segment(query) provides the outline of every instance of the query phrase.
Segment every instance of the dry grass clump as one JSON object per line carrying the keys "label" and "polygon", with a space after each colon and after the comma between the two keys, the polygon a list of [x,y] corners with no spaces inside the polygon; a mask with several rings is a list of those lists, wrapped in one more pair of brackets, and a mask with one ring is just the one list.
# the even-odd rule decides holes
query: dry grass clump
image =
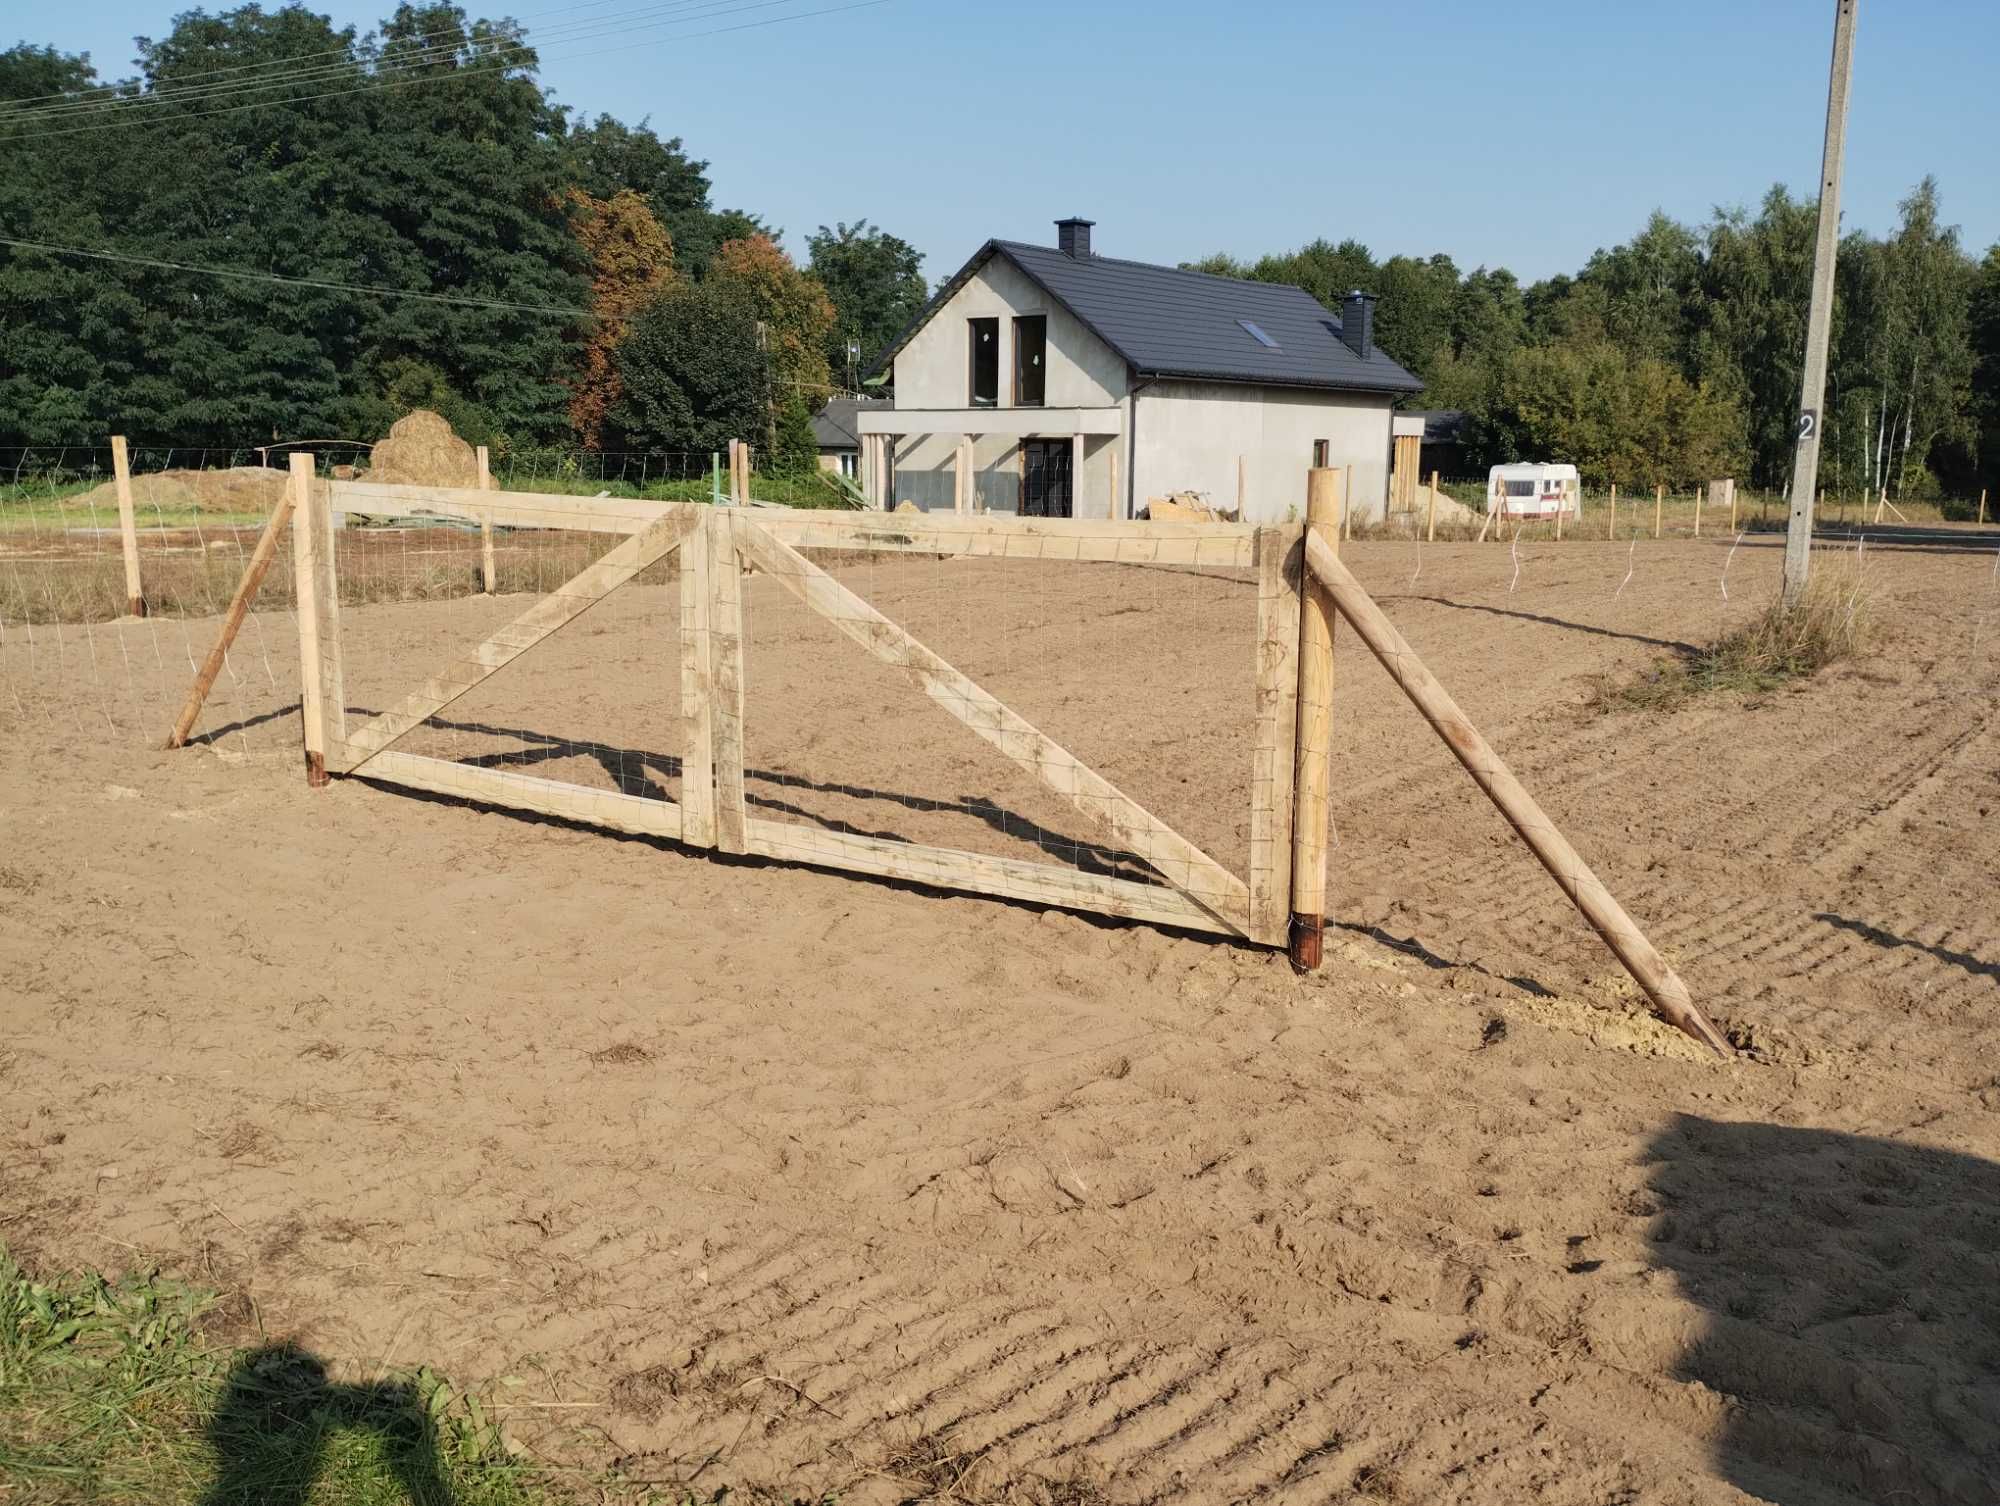
{"label": "dry grass clump", "polygon": [[374,447],[365,479],[370,481],[446,487],[475,487],[478,481],[477,462],[473,447],[454,433],[449,423],[434,411],[417,409],[392,424],[388,437]]}
{"label": "dry grass clump", "polygon": [[1707,692],[1763,693],[1814,674],[1831,664],[1865,654],[1873,636],[1872,596],[1861,568],[1851,561],[1817,563],[1798,601],[1773,600],[1757,617],[1705,647],[1661,660],[1633,681],[1616,687],[1598,686],[1591,703],[1600,710],[1675,710]]}

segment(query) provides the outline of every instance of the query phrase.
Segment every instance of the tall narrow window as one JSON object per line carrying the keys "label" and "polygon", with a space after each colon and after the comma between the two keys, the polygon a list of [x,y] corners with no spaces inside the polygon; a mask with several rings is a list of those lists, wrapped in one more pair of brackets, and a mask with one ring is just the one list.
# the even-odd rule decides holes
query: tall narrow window
{"label": "tall narrow window", "polygon": [[970,407],[992,407],[998,404],[999,366],[998,340],[999,320],[995,318],[975,318],[968,320],[970,355]]}
{"label": "tall narrow window", "polygon": [[1046,315],[1018,316],[1014,321],[1015,375],[1014,400],[1015,406],[1043,406],[1045,401],[1046,343]]}

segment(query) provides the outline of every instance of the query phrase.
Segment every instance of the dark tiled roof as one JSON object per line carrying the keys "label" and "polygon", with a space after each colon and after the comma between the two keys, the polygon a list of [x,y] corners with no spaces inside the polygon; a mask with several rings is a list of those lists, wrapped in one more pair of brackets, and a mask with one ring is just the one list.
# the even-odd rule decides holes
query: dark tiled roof
{"label": "dark tiled roof", "polygon": [[856,415],[863,408],[886,408],[894,405],[882,400],[859,397],[834,397],[810,420],[818,447],[822,449],[858,449],[860,445]]}
{"label": "dark tiled roof", "polygon": [[[1422,383],[1378,348],[1364,361],[1340,339],[1340,321],[1302,289],[1103,257],[1075,258],[1055,249],[1008,241],[990,241],[953,279],[941,286],[928,307],[880,359],[885,367],[938,307],[996,254],[1007,258],[1124,358],[1138,375],[1399,393],[1421,391]],[[1242,327],[1242,319],[1257,324],[1276,344],[1266,347]]]}

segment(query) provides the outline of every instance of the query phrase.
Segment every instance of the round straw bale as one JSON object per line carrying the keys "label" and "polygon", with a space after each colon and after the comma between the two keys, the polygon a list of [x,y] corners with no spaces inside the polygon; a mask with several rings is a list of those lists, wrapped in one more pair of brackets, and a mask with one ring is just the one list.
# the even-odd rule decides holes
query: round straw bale
{"label": "round straw bale", "polygon": [[398,420],[391,428],[388,437],[374,447],[366,480],[415,485],[471,488],[478,484],[477,464],[473,447],[454,433],[447,421],[434,411],[418,409]]}

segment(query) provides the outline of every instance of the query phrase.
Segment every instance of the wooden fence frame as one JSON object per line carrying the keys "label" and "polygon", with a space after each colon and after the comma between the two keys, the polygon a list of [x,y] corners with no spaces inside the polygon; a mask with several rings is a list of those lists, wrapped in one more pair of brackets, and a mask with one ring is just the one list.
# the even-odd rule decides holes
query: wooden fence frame
{"label": "wooden fence frame", "polygon": [[[1302,968],[1318,967],[1326,866],[1333,614],[1344,615],[1670,1022],[1725,1055],[1728,1047],[1666,964],[1438,684],[1337,557],[1347,477],[1324,467],[1308,475],[1308,523],[1270,526],[832,512],[316,481],[304,456],[293,459],[295,561],[302,660],[302,708],[309,783],[342,774],[743,854],[1057,906],[1285,947]],[[1255,728],[1248,878],[1238,878],[803,555],[803,549],[1249,569],[1256,580]],[[867,653],[904,671],[942,709],[1110,833],[1165,881],[1163,886],[1030,862],[751,817],[744,792],[744,573],[765,572]],[[400,752],[391,746],[431,716],[658,561],[678,552],[681,575],[680,662],[684,716],[692,731],[682,764],[682,802],[649,799]],[[623,536],[605,555],[390,708],[354,729],[346,726],[331,512],[402,509],[494,527],[583,530]]]}
{"label": "wooden fence frame", "polygon": [[[300,620],[316,629],[312,650],[302,648],[313,768],[666,838],[689,845],[1053,905],[1282,946],[1290,914],[1291,804],[1295,774],[1298,608],[1303,578],[1303,525],[1183,524],[808,511],[335,481],[314,483],[295,515],[300,537],[317,536],[334,511],[438,516],[496,528],[568,529],[622,536],[621,543],[393,705],[360,726],[310,729],[337,700],[337,599],[331,575],[300,565]],[[1251,777],[1251,851],[1247,878],[1235,875],[842,585],[800,550],[1120,563],[1173,569],[1236,568],[1255,572],[1258,636],[1254,664],[1257,724]],[[934,702],[1156,869],[1166,886],[1027,861],[807,827],[751,816],[745,797],[743,743],[745,672],[742,576],[751,568],[773,577],[868,653],[906,671]],[[428,718],[657,561],[677,552],[681,576],[680,673],[689,745],[683,752],[681,800],[643,799],[401,752],[392,746]]]}

